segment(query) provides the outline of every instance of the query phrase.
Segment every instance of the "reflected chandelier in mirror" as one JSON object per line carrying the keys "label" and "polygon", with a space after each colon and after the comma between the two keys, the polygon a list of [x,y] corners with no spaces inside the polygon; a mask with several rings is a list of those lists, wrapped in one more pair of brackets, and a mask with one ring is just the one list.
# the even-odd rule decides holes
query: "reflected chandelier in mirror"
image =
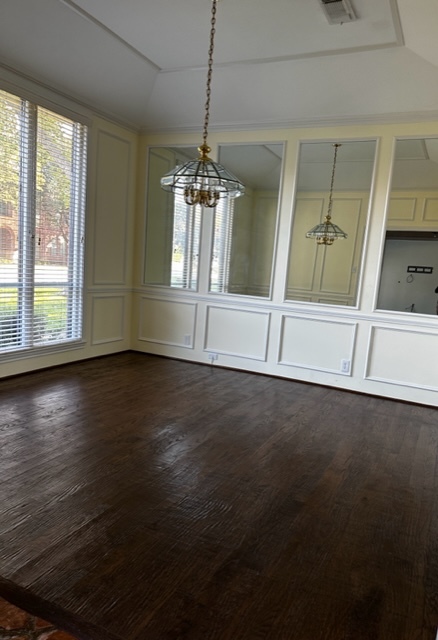
{"label": "reflected chandelier in mirror", "polygon": [[[342,140],[342,152],[336,162],[336,181],[333,186],[333,142],[301,142],[297,174],[297,183],[290,243],[286,295],[286,300],[338,305],[356,306],[365,231],[368,215],[376,152],[376,140],[347,141]],[[325,243],[309,243],[305,238],[309,228],[321,226],[328,210],[349,240],[331,245]],[[330,183],[334,188],[329,190]]]}

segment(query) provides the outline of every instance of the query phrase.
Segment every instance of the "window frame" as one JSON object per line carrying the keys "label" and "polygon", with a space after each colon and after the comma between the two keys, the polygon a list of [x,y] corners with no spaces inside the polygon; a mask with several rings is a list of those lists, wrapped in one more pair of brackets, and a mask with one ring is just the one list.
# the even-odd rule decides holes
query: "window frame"
{"label": "window frame", "polygon": [[[2,278],[0,264],[0,286],[4,291],[8,288],[17,292],[16,310],[2,312],[0,307],[0,318],[5,329],[0,341],[0,359],[4,360],[52,351],[65,350],[83,344],[84,319],[83,314],[84,305],[85,231],[88,140],[88,125],[70,113],[66,115],[62,109],[56,110],[0,87],[1,94],[7,105],[7,100],[17,108],[16,130],[19,153],[17,185],[19,189],[17,208],[17,260],[16,282],[10,283]],[[57,119],[59,126],[64,119],[72,141],[65,146],[69,161],[64,170],[67,176],[69,190],[68,211],[68,251],[64,276],[58,282],[38,282],[37,245],[42,241],[37,236],[37,222],[39,214],[37,203],[37,178],[38,150],[43,145],[38,143],[39,127],[38,116]],[[43,289],[62,288],[65,296],[64,309],[59,316],[61,330],[54,336],[47,332],[38,339],[38,317],[36,313],[37,293]],[[59,146],[66,142],[59,136]],[[43,314],[46,321],[48,312],[44,310]],[[0,302],[3,295],[0,291]]]}

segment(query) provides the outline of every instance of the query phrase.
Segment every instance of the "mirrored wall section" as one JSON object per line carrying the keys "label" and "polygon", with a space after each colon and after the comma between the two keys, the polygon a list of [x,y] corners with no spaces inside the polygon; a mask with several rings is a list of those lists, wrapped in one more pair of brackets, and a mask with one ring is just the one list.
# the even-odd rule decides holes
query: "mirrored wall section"
{"label": "mirrored wall section", "polygon": [[391,188],[387,216],[386,232],[377,309],[413,313],[436,315],[438,311],[438,138],[421,139],[397,139],[395,147]]}
{"label": "mirrored wall section", "polygon": [[271,283],[279,203],[284,147],[282,143],[265,144],[221,145],[219,149],[219,162],[238,177],[245,184],[245,195],[235,199],[221,200],[215,210],[210,278],[210,292],[261,297],[269,297],[271,292]]}
{"label": "mirrored wall section", "polygon": [[201,210],[199,206],[191,207],[186,204],[182,195],[176,195],[166,192],[161,188],[160,180],[165,174],[176,166],[197,157],[199,153],[195,147],[153,147],[148,150],[146,231],[144,280],[145,284],[196,290],[198,281],[198,265],[201,223]]}
{"label": "mirrored wall section", "polygon": [[[365,232],[368,216],[376,153],[376,140],[347,141],[340,140],[327,142],[303,142],[300,146],[296,189],[290,245],[286,296],[286,300],[349,306],[356,306]],[[330,224],[337,226],[348,237],[335,239],[332,244],[319,244],[315,238],[309,238],[305,235],[317,226],[325,224],[328,215]]]}

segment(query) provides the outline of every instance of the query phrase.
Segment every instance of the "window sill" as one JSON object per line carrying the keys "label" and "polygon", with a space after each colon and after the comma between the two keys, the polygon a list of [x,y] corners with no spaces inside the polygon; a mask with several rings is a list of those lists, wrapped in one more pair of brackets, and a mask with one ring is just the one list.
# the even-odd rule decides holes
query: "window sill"
{"label": "window sill", "polygon": [[0,353],[0,362],[8,362],[46,356],[50,355],[84,348],[87,343],[83,340],[76,340],[71,342],[66,342],[38,347],[25,348],[7,351]]}

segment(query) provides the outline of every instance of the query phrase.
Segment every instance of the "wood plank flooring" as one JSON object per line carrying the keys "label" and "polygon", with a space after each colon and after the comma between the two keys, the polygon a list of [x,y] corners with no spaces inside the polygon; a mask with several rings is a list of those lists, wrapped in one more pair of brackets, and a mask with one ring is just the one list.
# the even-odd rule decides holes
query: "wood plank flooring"
{"label": "wood plank flooring", "polygon": [[125,353],[0,381],[0,596],[84,640],[435,640],[438,623],[438,420],[434,409],[247,373],[133,353]]}

